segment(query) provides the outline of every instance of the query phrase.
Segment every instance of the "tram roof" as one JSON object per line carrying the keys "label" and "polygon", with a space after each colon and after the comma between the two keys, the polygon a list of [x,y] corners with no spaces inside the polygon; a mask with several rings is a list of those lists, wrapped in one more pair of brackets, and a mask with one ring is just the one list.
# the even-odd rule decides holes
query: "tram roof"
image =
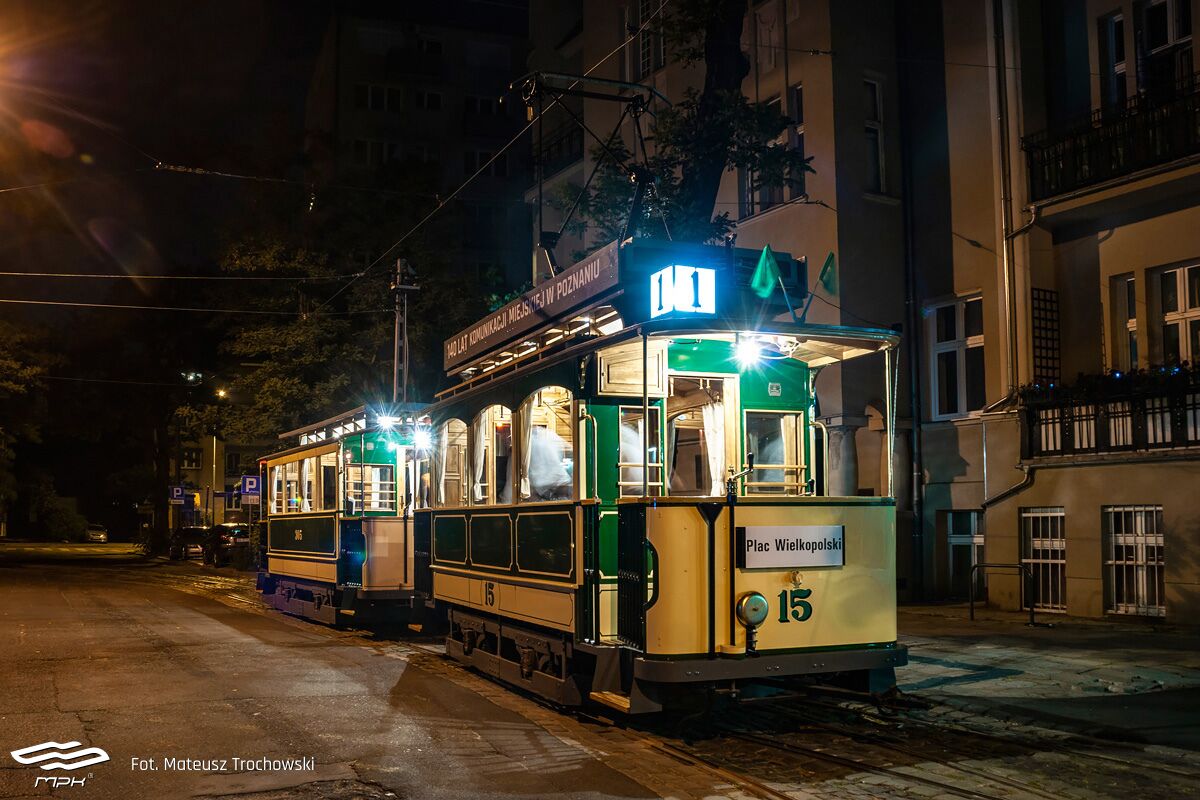
{"label": "tram roof", "polygon": [[[702,335],[711,338],[740,334],[785,337],[789,355],[816,368],[894,347],[899,335],[889,330],[795,323],[793,311],[807,299],[807,259],[774,252],[777,274],[765,299],[751,289],[763,250],[630,239],[622,243],[613,242],[446,341],[443,354],[448,375],[460,378],[458,385],[439,394],[441,398],[503,374],[582,344],[614,343],[644,330],[649,334]],[[681,293],[687,293],[687,303],[680,304]]]}

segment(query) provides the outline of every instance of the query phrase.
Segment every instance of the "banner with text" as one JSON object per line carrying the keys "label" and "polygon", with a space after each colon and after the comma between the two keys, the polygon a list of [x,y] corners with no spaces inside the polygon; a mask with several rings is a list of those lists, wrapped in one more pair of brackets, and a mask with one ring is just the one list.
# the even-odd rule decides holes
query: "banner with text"
{"label": "banner with text", "polygon": [[613,242],[553,278],[542,283],[519,298],[448,340],[444,343],[444,367],[448,371],[507,342],[531,331],[545,322],[563,315],[617,285],[618,281],[618,248]]}

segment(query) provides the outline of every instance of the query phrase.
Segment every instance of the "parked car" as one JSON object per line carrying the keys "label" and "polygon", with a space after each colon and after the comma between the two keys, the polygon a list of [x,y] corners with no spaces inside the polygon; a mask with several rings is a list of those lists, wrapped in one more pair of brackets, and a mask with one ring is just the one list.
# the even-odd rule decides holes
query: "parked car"
{"label": "parked car", "polygon": [[223,523],[208,529],[203,548],[203,562],[219,567],[231,563],[248,563],[250,540],[250,525],[243,523]]}
{"label": "parked car", "polygon": [[199,526],[187,526],[176,529],[172,534],[168,554],[170,559],[177,560],[203,556],[204,545],[208,532],[207,528]]}
{"label": "parked car", "polygon": [[84,540],[88,543],[108,543],[108,534],[107,529],[104,525],[96,523],[89,523],[86,528]]}

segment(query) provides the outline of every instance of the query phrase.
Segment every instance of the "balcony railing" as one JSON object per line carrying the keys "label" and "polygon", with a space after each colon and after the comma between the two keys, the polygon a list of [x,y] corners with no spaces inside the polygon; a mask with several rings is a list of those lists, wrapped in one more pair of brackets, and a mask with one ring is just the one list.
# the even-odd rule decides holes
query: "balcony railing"
{"label": "balcony railing", "polygon": [[1128,386],[1121,386],[1121,378],[1104,378],[1085,393],[1069,390],[1026,395],[1022,402],[1022,454],[1025,458],[1164,450],[1200,446],[1200,370],[1176,371],[1159,381],[1149,382],[1134,376],[1127,377]]}
{"label": "balcony railing", "polygon": [[1045,131],[1025,137],[1022,141],[1027,160],[1030,196],[1035,201],[1062,194],[1200,153],[1200,75],[1190,75],[1175,83],[1170,90],[1135,95],[1123,108],[1096,110],[1086,119],[1064,131]]}

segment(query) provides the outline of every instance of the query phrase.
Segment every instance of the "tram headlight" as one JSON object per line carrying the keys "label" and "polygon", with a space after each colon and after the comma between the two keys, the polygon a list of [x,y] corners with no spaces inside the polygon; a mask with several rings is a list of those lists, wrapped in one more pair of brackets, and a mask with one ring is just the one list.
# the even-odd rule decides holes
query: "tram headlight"
{"label": "tram headlight", "polygon": [[432,436],[429,430],[422,428],[417,428],[414,432],[413,437],[414,445],[418,450],[425,451],[429,450],[432,446]]}
{"label": "tram headlight", "polygon": [[755,654],[757,644],[757,629],[766,619],[769,613],[769,604],[766,598],[759,592],[753,591],[742,595],[738,600],[735,606],[735,614],[740,623],[746,628],[746,650],[748,654]]}
{"label": "tram headlight", "polygon": [[747,628],[758,628],[766,619],[769,612],[769,605],[767,600],[760,592],[748,592],[740,597],[735,608],[736,615],[740,623]]}

